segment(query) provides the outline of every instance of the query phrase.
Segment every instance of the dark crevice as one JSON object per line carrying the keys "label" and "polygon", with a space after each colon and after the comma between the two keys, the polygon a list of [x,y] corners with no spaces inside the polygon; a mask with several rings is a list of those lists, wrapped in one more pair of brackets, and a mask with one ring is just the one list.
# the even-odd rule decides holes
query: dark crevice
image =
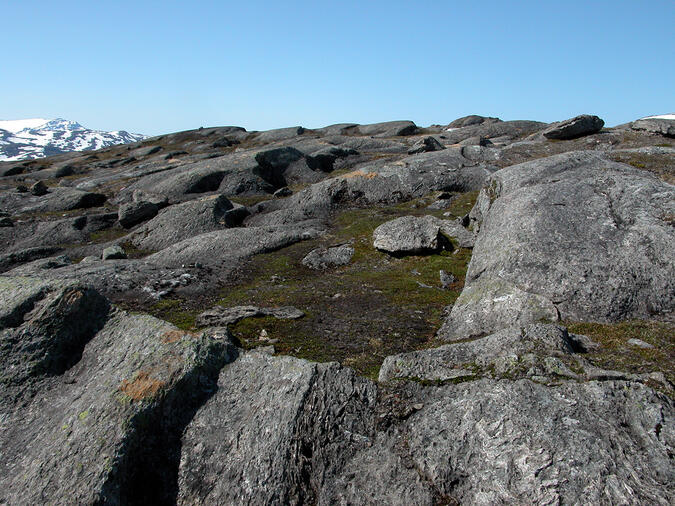
{"label": "dark crevice", "polygon": [[239,351],[233,346],[215,342],[207,352],[208,356],[201,365],[194,368],[180,380],[158,401],[153,403],[133,417],[125,448],[115,467],[104,486],[97,504],[154,505],[175,505],[179,494],[178,478],[183,436],[185,430],[198,411],[217,391],[217,380],[222,367],[236,359]]}

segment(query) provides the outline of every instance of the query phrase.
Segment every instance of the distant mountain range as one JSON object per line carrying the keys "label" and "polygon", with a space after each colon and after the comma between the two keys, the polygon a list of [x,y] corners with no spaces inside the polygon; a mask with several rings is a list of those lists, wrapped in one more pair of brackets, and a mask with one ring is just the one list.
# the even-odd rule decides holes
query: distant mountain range
{"label": "distant mountain range", "polygon": [[45,157],[66,152],[95,150],[114,145],[139,141],[147,137],[141,134],[133,134],[122,130],[109,132],[92,130],[84,127],[76,122],[63,119],[48,119],[36,118],[20,120],[0,120],[0,161],[13,161]]}

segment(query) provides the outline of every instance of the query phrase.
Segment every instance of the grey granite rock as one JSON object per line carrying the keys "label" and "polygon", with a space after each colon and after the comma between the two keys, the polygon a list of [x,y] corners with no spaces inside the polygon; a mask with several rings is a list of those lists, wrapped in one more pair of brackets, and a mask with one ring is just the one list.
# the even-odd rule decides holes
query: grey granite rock
{"label": "grey granite rock", "polygon": [[658,134],[670,137],[675,137],[675,119],[657,118],[644,118],[636,121],[631,124],[631,128],[634,130],[640,130]]}
{"label": "grey granite rock", "polygon": [[573,152],[509,167],[492,175],[471,214],[474,230],[480,228],[467,274],[465,287],[439,333],[443,339],[457,339],[491,332],[510,325],[545,320],[566,319],[600,321],[615,321],[671,311],[675,304],[675,258],[663,252],[675,251],[675,236],[664,217],[674,213],[675,191],[672,186],[631,167],[613,162],[594,152]]}
{"label": "grey granite rock", "polygon": [[118,245],[114,245],[104,249],[101,256],[102,260],[126,259],[127,257],[126,253],[122,247]]}
{"label": "grey granite rock", "polygon": [[302,264],[310,268],[318,270],[349,264],[354,254],[354,248],[348,244],[341,245],[327,248],[320,248],[310,251],[302,260]]}
{"label": "grey granite rock", "polygon": [[418,141],[408,150],[408,154],[416,154],[425,152],[438,151],[445,149],[445,148],[434,136],[428,136]]}
{"label": "grey granite rock", "polygon": [[130,203],[121,205],[118,211],[118,219],[121,226],[125,228],[131,228],[138,224],[151,219],[157,215],[159,209],[157,205],[151,202],[145,201],[135,201]]}
{"label": "grey granite rock", "polygon": [[566,140],[593,134],[600,131],[604,125],[604,121],[597,116],[587,115],[581,115],[561,122],[555,123],[542,132],[543,136],[549,139]]}
{"label": "grey granite rock", "polygon": [[421,217],[405,216],[387,222],[377,227],[373,233],[373,245],[376,249],[393,254],[418,254],[438,251],[444,245],[439,237],[440,229],[436,219],[430,216]]}
{"label": "grey granite rock", "polygon": [[254,306],[236,306],[227,308],[220,306],[216,306],[196,316],[196,325],[200,327],[213,326],[226,327],[236,323],[245,318],[270,316],[281,319],[298,319],[303,317],[305,313],[298,309],[290,306],[269,308]]}

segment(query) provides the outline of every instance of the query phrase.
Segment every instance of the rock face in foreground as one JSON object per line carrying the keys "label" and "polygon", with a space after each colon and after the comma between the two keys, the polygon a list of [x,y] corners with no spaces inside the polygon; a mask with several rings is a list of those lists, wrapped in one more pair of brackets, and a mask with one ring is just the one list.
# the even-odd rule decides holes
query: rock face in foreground
{"label": "rock face in foreground", "polygon": [[481,194],[472,214],[475,228],[480,228],[467,274],[467,284],[438,335],[445,339],[456,339],[488,333],[510,325],[561,319],[601,321],[616,321],[670,311],[675,307],[675,258],[669,252],[675,251],[675,235],[667,217],[675,214],[675,188],[629,166],[612,162],[600,155],[590,152],[573,152],[506,168],[494,174]]}

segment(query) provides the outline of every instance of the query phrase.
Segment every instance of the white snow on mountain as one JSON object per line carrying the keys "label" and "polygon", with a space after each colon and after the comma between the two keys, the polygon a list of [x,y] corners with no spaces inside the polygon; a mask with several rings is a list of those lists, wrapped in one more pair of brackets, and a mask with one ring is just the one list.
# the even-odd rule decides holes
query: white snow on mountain
{"label": "white snow on mountain", "polygon": [[13,133],[17,133],[24,129],[31,128],[36,128],[48,122],[48,119],[38,118],[33,119],[13,120],[0,120],[0,130],[5,130]]}
{"label": "white snow on mountain", "polygon": [[90,130],[75,122],[58,118],[50,120],[41,119],[7,120],[0,120],[0,161],[13,161],[43,157],[66,152],[95,150],[117,144],[121,144],[139,141],[147,137],[143,135],[130,133],[122,130],[110,132]]}

